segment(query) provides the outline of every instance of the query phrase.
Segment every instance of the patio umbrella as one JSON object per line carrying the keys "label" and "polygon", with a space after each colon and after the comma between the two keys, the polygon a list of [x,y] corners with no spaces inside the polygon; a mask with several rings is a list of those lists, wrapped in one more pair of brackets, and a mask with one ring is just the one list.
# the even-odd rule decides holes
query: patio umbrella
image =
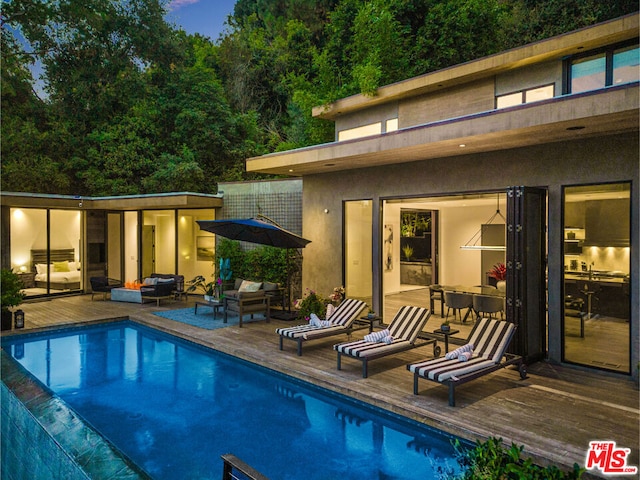
{"label": "patio umbrella", "polygon": [[197,222],[201,229],[233,240],[237,240],[266,245],[281,248],[304,248],[310,241],[305,239],[274,224],[266,222],[262,220],[252,218],[249,219],[207,220],[198,220]]}
{"label": "patio umbrella", "polygon": [[[209,220],[198,220],[197,222],[201,229],[230,239],[271,246],[278,248],[295,249],[304,248],[310,241],[299,236],[282,228],[270,219],[263,215],[258,215],[273,223],[267,222],[256,218],[244,219]],[[291,290],[289,266],[289,260],[287,257],[287,269],[288,305],[289,317],[291,314]]]}

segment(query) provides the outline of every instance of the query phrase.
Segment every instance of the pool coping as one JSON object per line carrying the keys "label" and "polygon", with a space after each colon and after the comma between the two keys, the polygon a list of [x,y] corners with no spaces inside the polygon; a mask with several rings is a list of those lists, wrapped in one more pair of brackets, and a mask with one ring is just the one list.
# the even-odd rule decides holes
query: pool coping
{"label": "pool coping", "polygon": [[0,380],[6,388],[24,407],[38,424],[53,440],[67,456],[88,478],[115,479],[129,479],[152,480],[151,476],[147,473],[97,431],[72,409],[7,353],[4,349],[0,349]]}

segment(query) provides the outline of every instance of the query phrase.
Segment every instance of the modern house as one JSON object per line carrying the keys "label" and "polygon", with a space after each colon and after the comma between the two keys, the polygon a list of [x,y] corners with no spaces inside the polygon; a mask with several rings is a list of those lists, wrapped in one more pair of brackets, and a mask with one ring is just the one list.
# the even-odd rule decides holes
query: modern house
{"label": "modern house", "polygon": [[144,278],[153,273],[181,274],[188,280],[198,275],[209,277],[214,273],[215,235],[200,229],[196,221],[220,218],[249,218],[261,212],[279,221],[288,229],[300,233],[302,185],[300,178],[269,181],[219,183],[219,194],[213,195],[185,192],[161,194],[103,197],[87,197],[60,195],[2,192],[0,199],[2,207],[2,268],[11,268],[22,278],[28,298],[82,293],[90,290],[89,279],[93,276],[106,276],[126,282]]}
{"label": "modern house", "polygon": [[486,272],[498,262],[506,265],[506,318],[518,326],[513,348],[530,362],[541,359],[638,377],[640,331],[639,258],[639,82],[638,13],[379,88],[374,96],[356,95],[314,108],[313,116],[335,122],[335,142],[251,158],[247,162],[247,171],[303,177],[303,236],[313,241],[304,250],[303,287],[329,294],[335,286],[345,285],[348,296],[366,299],[377,312],[384,312],[389,298],[421,285],[428,296],[427,285],[483,285],[491,282]]}

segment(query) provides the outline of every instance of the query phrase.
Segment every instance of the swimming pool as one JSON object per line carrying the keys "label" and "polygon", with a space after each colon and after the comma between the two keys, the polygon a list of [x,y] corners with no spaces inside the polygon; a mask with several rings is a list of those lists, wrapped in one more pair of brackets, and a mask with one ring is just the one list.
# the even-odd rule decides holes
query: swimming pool
{"label": "swimming pool", "polygon": [[359,478],[420,479],[440,478],[439,471],[458,471],[449,435],[346,397],[132,322],[126,321],[58,331],[46,334],[29,334],[3,338],[2,345],[7,352],[155,479],[192,479],[219,478],[222,468],[221,454],[232,453],[272,479],[312,479]]}

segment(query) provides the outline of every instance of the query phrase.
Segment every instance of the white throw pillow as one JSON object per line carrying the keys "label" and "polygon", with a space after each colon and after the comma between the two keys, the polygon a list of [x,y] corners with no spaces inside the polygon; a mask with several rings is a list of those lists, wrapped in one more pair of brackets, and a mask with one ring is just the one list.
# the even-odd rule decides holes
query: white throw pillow
{"label": "white throw pillow", "polygon": [[259,290],[263,283],[259,282],[252,282],[244,279],[238,290],[240,292],[255,292]]}

